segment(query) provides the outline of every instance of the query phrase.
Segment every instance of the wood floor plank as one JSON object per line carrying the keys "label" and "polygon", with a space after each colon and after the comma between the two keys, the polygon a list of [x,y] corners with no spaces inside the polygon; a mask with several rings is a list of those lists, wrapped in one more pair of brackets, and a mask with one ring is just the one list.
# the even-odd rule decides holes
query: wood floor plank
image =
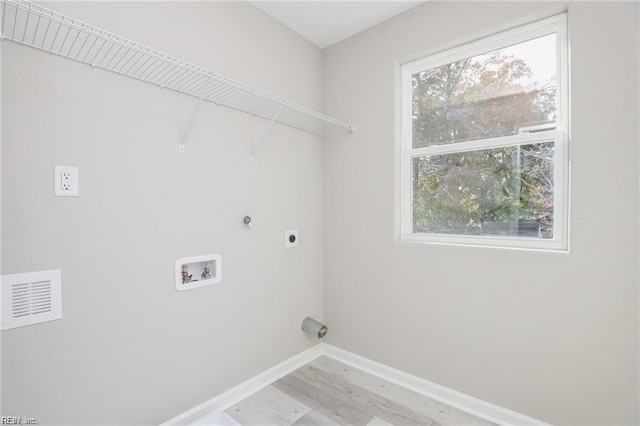
{"label": "wood floor plank", "polygon": [[286,426],[331,426],[338,425],[361,426],[498,426],[490,422],[390,382],[327,357],[323,356],[304,366],[225,411],[243,426],[265,426],[269,425]]}
{"label": "wood floor plank", "polygon": [[375,416],[393,424],[412,426],[437,425],[438,423],[432,418],[380,395],[350,383],[339,377],[326,372],[309,364],[294,372],[290,375],[308,383],[328,394],[340,395],[361,411],[369,414],[369,421]]}
{"label": "wood floor plank", "polygon": [[368,423],[368,425],[366,426],[395,426],[379,418],[375,417]]}
{"label": "wood floor plank", "polygon": [[310,410],[309,412],[295,422],[292,426],[327,426],[335,424],[332,420],[324,415],[318,411],[314,410]]}
{"label": "wood floor plank", "polygon": [[275,388],[271,386],[268,386],[253,395],[225,411],[229,415],[242,425],[269,425],[286,426],[291,425],[310,411],[310,408]]}
{"label": "wood floor plank", "polygon": [[489,421],[470,414],[441,402],[426,397],[408,389],[339,362],[328,357],[322,356],[308,364],[355,385],[368,390],[425,415],[445,425],[495,425]]}
{"label": "wood floor plank", "polygon": [[299,377],[294,372],[275,382],[272,386],[314,410],[319,412],[331,420],[332,424],[360,426],[365,426],[373,417],[373,416],[353,405],[348,396],[340,395],[319,387],[314,383]]}

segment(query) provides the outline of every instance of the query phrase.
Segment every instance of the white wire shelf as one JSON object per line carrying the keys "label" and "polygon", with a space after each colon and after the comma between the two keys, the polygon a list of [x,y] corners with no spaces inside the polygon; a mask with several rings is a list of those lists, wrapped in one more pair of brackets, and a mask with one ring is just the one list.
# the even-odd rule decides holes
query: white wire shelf
{"label": "white wire shelf", "polygon": [[355,126],[325,115],[167,54],[158,51],[26,0],[1,0],[1,26],[0,39],[8,40],[133,78],[195,97],[215,104],[247,113],[271,121],[318,135],[329,133],[338,130],[355,130]]}

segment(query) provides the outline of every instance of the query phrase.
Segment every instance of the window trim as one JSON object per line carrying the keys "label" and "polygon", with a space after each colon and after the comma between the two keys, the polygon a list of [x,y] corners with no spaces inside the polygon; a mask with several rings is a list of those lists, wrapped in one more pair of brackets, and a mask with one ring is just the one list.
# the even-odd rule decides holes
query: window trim
{"label": "window trim", "polygon": [[[400,241],[479,246],[564,251],[569,251],[569,124],[568,89],[569,85],[568,54],[567,13],[563,13],[540,21],[528,24],[406,63],[400,66],[400,143],[401,147],[400,172]],[[415,73],[434,68],[469,57],[483,54],[491,51],[553,33],[556,35],[558,77],[557,82],[557,123],[555,129],[501,137],[416,148],[412,148],[412,107],[411,76]],[[554,237],[550,239],[519,237],[461,235],[412,233],[412,187],[411,170],[412,158],[430,155],[471,151],[544,142],[554,141]]]}

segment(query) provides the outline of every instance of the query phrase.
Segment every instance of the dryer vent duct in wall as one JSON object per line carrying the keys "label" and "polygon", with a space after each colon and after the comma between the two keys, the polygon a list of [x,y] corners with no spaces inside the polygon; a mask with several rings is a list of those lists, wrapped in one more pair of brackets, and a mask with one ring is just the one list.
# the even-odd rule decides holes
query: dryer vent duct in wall
{"label": "dryer vent duct in wall", "polygon": [[303,331],[320,339],[324,337],[327,334],[328,330],[327,326],[309,317],[308,317],[303,320],[302,327]]}

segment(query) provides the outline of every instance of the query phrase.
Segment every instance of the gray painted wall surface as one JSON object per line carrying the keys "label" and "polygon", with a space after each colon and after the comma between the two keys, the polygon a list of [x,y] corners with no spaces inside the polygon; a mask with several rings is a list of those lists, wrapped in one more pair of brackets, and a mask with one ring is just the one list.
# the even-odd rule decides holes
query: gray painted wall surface
{"label": "gray painted wall surface", "polygon": [[[325,321],[331,330],[327,342],[435,382],[555,424],[638,424],[638,3],[578,2],[569,4],[509,2],[430,2],[324,51],[325,113],[358,123],[359,130],[345,143],[328,139],[323,145],[325,237]],[[398,171],[397,82],[400,63],[569,9],[571,65],[571,250],[568,254],[398,242]]]}
{"label": "gray painted wall surface", "polygon": [[[2,95],[2,43],[0,43],[0,176],[1,178],[2,162],[1,160],[2,156],[2,152],[1,148],[2,140],[2,101],[1,103]],[[2,334],[0,331],[0,414],[3,413],[2,407],[2,367],[1,369],[2,361]],[[2,211],[1,207],[2,201],[2,186],[0,180],[0,233],[1,231],[1,223]],[[2,248],[2,240],[0,237],[0,252],[1,254]],[[0,269],[2,269],[2,259],[0,254]]]}
{"label": "gray painted wall surface", "polygon": [[[204,103],[196,119],[184,153],[178,153],[178,139],[196,101],[159,88],[5,41],[2,48],[2,274],[61,268],[63,281],[63,320],[2,332],[2,414],[37,418],[41,424],[157,424],[208,399],[316,343],[299,330],[302,319],[308,314],[322,320],[322,178],[320,137],[276,125],[251,166],[249,162],[249,142],[262,134],[268,122]],[[317,48],[245,2],[151,3],[51,3],[53,8],[103,28],[318,110],[322,101],[321,53]],[[219,285],[178,293],[174,288],[174,263],[177,258],[218,252],[222,256],[223,280]],[[53,197],[53,168],[55,164],[80,167],[80,198]],[[300,230],[300,247],[284,249],[285,229]],[[250,231],[240,221],[246,213],[254,217],[255,227]]]}

